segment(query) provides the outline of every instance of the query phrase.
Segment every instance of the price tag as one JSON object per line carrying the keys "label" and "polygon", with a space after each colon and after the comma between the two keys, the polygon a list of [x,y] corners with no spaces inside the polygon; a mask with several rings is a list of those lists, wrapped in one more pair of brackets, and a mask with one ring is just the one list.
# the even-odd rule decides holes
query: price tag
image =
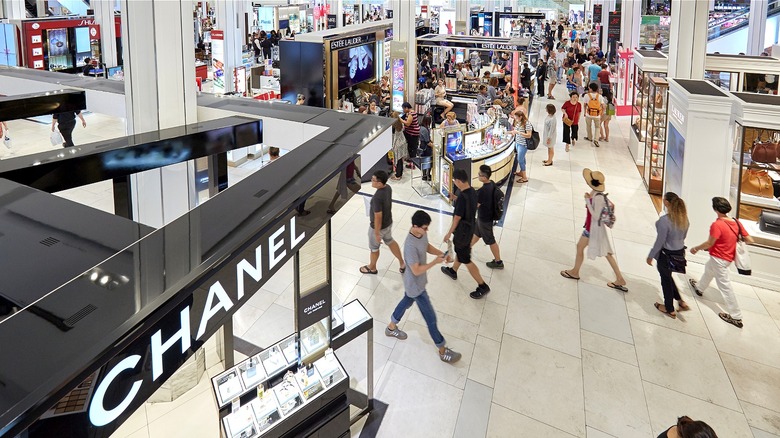
{"label": "price tag", "polygon": [[231,401],[231,413],[234,413],[238,411],[240,407],[240,400],[238,396]]}

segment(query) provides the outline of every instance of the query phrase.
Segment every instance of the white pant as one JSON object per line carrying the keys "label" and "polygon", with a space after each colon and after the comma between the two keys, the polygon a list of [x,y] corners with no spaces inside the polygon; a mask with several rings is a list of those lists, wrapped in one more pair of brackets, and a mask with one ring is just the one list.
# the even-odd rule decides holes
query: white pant
{"label": "white pant", "polygon": [[733,319],[742,319],[741,311],[738,304],[737,300],[731,285],[728,270],[731,263],[722,259],[711,256],[705,266],[705,270],[700,280],[697,285],[697,289],[703,292],[709,285],[714,278],[718,287],[724,298],[726,309]]}

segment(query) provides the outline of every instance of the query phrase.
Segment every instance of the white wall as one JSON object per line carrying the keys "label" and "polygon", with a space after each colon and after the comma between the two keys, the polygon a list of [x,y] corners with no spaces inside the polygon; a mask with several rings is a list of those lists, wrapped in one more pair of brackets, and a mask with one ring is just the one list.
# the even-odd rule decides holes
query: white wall
{"label": "white wall", "polygon": [[[126,118],[125,105],[125,96],[122,94],[118,94],[92,90],[86,90],[86,104],[89,111],[121,118]],[[37,81],[2,75],[0,81],[0,94],[10,96],[31,93],[36,93],[66,89],[71,89],[80,90],[79,88],[71,87],[64,87],[60,85],[42,81]]]}

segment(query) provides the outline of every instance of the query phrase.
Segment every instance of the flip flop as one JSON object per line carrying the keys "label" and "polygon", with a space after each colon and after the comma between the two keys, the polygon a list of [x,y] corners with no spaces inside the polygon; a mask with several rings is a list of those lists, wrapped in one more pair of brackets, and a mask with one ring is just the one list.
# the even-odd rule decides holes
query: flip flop
{"label": "flip flop", "polygon": [[654,303],[655,308],[660,312],[668,316],[673,319],[676,319],[677,315],[673,312],[667,312],[664,305],[660,303],[656,302],[657,303]]}
{"label": "flip flop", "polygon": [[378,272],[378,270],[374,270],[372,271],[367,265],[363,265],[359,270],[362,274],[369,274],[376,275]]}
{"label": "flip flop", "polygon": [[543,166],[552,166],[553,162],[543,162]]}
{"label": "flip flop", "polygon": [[578,280],[581,278],[579,277],[575,277],[570,274],[567,270],[564,270],[560,272],[560,275],[564,277],[565,278],[571,279]]}
{"label": "flip flop", "polygon": [[611,283],[607,283],[607,286],[614,289],[619,290],[623,292],[628,292],[628,288],[626,286],[622,285],[620,285],[610,282]]}
{"label": "flip flop", "polygon": [[684,302],[679,302],[678,305],[679,310],[682,311],[687,311],[691,310],[690,306],[686,303]]}
{"label": "flip flop", "polygon": [[406,267],[400,267],[399,270],[400,273],[403,274],[404,274],[404,273],[406,269]]}

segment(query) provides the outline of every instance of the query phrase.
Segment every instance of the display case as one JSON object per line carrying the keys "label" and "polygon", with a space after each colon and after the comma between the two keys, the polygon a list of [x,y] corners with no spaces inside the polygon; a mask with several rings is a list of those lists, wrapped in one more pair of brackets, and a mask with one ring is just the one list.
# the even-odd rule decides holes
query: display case
{"label": "display case", "polygon": [[618,51],[616,76],[617,84],[615,96],[616,106],[616,116],[626,116],[632,114],[633,110],[632,102],[633,90],[634,66],[634,54],[632,50],[623,50]]}
{"label": "display case", "polygon": [[780,250],[780,153],[780,122],[764,123],[760,127],[756,115],[760,116],[762,110],[774,109],[775,113],[780,107],[780,97],[753,95],[745,93],[734,93],[743,102],[743,115],[737,118],[734,140],[730,194],[732,203],[735,207],[737,217],[754,240],[755,244]]}
{"label": "display case", "polygon": [[666,151],[666,139],[668,96],[668,83],[665,78],[656,76],[649,79],[649,85],[644,105],[641,110],[646,113],[646,130],[643,134],[645,141],[645,156],[643,172],[643,178],[649,193],[654,194],[663,194],[664,180],[664,163]]}
{"label": "display case", "polygon": [[[649,95],[651,88],[652,78],[664,78],[667,74],[664,72],[642,70],[639,63],[635,62],[633,80],[633,91],[632,102],[633,110],[631,116],[631,125],[636,137],[640,143],[644,143],[647,131],[648,121],[650,114],[648,110],[649,104]],[[634,51],[638,53],[643,51]]]}
{"label": "display case", "polygon": [[725,90],[736,92],[741,92],[776,95],[778,94],[778,82],[780,82],[780,59],[766,56],[755,56],[720,54],[707,54],[705,60],[705,78]]}

